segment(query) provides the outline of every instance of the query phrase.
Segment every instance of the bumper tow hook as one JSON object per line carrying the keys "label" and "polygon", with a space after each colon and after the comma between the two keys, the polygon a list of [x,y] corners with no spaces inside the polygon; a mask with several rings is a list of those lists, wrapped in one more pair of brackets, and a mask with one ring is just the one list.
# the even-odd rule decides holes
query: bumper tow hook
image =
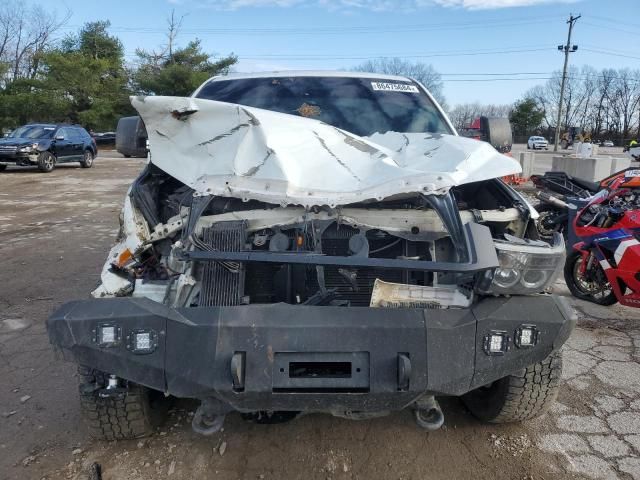
{"label": "bumper tow hook", "polygon": [[442,427],[444,423],[444,415],[437,400],[432,396],[428,396],[417,401],[414,405],[414,414],[417,425],[422,428],[428,431],[435,431]]}
{"label": "bumper tow hook", "polygon": [[115,375],[109,375],[107,381],[107,385],[103,388],[96,388],[94,385],[94,389],[97,393],[100,398],[123,398],[127,395],[127,391],[128,391],[126,387],[121,386],[120,381]]}

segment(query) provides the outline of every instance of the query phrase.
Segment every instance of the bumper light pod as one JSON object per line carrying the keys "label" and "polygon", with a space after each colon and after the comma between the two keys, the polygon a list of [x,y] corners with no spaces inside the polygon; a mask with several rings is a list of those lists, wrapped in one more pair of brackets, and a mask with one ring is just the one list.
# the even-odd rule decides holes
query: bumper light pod
{"label": "bumper light pod", "polygon": [[514,336],[514,341],[515,345],[519,348],[525,348],[532,347],[536,345],[538,341],[539,333],[538,329],[533,325],[523,325],[517,329]]}
{"label": "bumper light pod", "polygon": [[118,325],[112,324],[102,324],[92,330],[93,336],[93,342],[97,344],[101,347],[111,347],[115,346],[119,344],[121,340],[121,329]]}
{"label": "bumper light pod", "polygon": [[127,349],[136,354],[148,354],[156,350],[158,344],[157,339],[157,334],[152,330],[136,330],[127,335]]}
{"label": "bumper light pod", "polygon": [[484,350],[487,355],[493,356],[500,355],[504,355],[509,349],[509,343],[510,339],[506,331],[491,331],[484,337],[483,346]]}

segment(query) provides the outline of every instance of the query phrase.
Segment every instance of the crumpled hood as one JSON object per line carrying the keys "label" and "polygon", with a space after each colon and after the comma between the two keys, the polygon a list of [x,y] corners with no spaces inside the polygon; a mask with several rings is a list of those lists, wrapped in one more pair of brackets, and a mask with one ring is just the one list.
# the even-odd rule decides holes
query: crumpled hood
{"label": "crumpled hood", "polygon": [[360,137],[316,120],[228,103],[193,98],[159,97],[132,97],[132,103],[145,122],[151,149],[151,162],[199,193],[259,200],[284,206],[294,204],[306,206],[322,205],[337,206],[413,192],[442,193],[454,186],[521,172],[519,164],[511,158],[500,154],[487,143],[451,135],[389,132],[368,137]]}

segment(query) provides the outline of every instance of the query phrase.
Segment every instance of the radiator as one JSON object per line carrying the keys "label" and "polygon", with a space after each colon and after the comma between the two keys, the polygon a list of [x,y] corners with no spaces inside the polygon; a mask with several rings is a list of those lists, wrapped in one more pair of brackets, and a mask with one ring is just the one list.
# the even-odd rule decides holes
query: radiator
{"label": "radiator", "polygon": [[[240,304],[244,295],[244,286],[245,268],[243,263],[223,262],[205,262],[204,267],[199,305],[204,306],[231,306]],[[220,251],[244,251],[246,239],[246,223],[242,221],[229,221],[227,222],[219,222],[203,231],[203,241],[209,249]]]}

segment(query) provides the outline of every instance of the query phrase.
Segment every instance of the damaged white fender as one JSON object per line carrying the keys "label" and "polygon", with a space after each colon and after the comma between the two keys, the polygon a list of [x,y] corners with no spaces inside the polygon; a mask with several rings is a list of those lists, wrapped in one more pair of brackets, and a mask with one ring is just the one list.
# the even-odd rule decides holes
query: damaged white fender
{"label": "damaged white fender", "polygon": [[332,207],[374,199],[381,200],[395,195],[413,192],[443,193],[453,186],[519,173],[521,169],[516,160],[498,153],[490,144],[452,135],[390,132],[369,137],[360,137],[313,119],[221,102],[194,98],[159,97],[132,97],[132,103],[145,122],[151,146],[151,162],[202,195],[214,195],[257,200],[280,205],[300,205],[306,207],[326,205]]}
{"label": "damaged white fender", "polygon": [[132,205],[129,194],[126,195],[121,215],[121,228],[119,240],[111,249],[101,273],[101,284],[92,292],[92,296],[96,298],[126,295],[133,287],[132,282],[122,276],[112,272],[114,266],[121,268],[136,260],[135,256],[149,247],[150,232],[147,223],[139,211]]}

